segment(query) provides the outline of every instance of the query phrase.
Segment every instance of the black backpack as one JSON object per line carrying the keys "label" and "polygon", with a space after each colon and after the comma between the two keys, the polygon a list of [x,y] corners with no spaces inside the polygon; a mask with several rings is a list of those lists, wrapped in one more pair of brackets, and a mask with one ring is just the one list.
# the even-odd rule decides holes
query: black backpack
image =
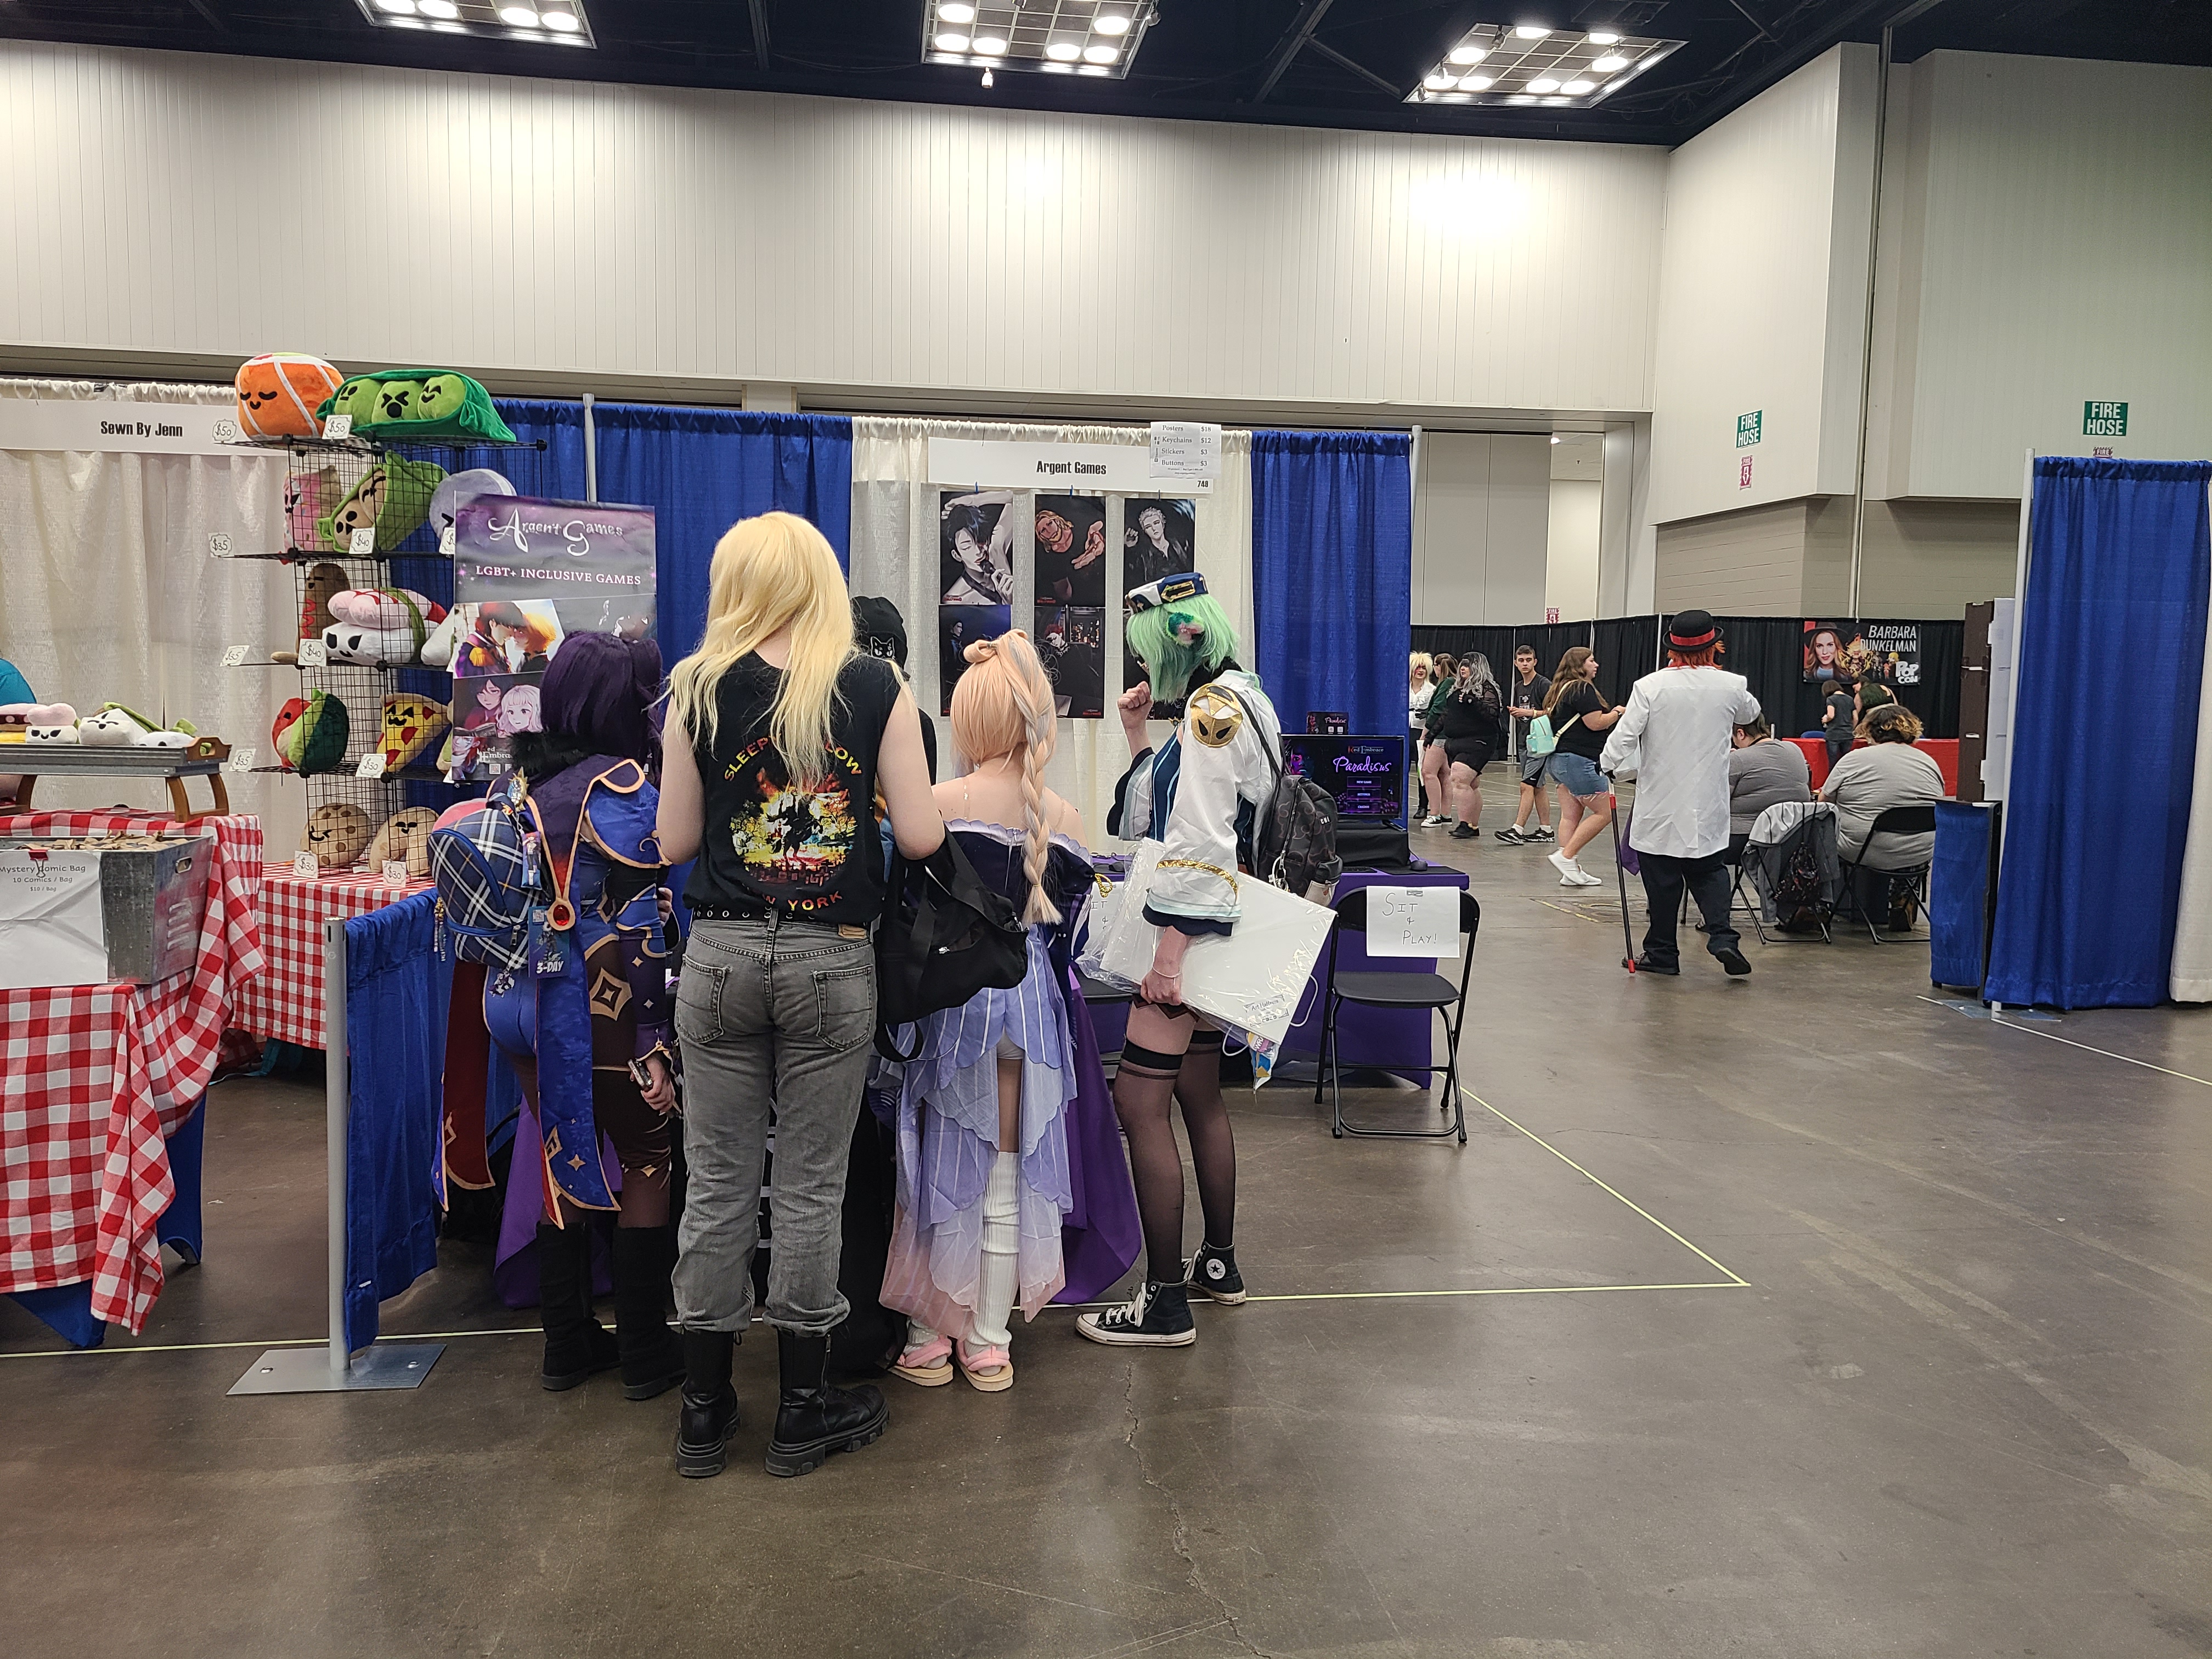
{"label": "black backpack", "polygon": [[1253,827],[1254,871],[1272,884],[1304,898],[1313,883],[1332,884],[1342,872],[1342,860],[1338,853],[1338,813],[1334,798],[1317,783],[1302,775],[1286,775],[1281,764],[1279,741],[1267,750],[1276,782],[1271,796],[1255,814]]}
{"label": "black backpack", "polygon": [[1820,858],[1814,843],[1813,820],[1808,820],[1792,836],[1785,848],[1774,885],[1772,902],[1775,915],[1786,921],[1808,914],[1819,914],[1824,886]]}
{"label": "black backpack", "polygon": [[910,1060],[920,1052],[920,1033],[912,1053],[901,1053],[893,1035],[896,1027],[918,1021],[928,1013],[960,1006],[983,988],[1011,988],[1021,982],[1027,970],[1028,928],[1013,902],[983,883],[949,831],[939,849],[921,863],[911,863],[894,849],[884,912],[876,939],[878,1000],[877,1051],[889,1060]]}

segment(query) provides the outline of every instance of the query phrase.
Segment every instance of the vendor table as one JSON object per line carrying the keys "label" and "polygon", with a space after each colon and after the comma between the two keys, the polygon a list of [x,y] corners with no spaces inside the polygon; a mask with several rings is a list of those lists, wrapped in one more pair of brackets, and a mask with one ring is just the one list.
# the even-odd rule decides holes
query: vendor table
{"label": "vendor table", "polygon": [[[1936,762],[1942,776],[1947,794],[1955,798],[1958,787],[1959,739],[1923,738],[1913,745]],[[1824,785],[1830,769],[1824,739],[1794,738],[1784,739],[1796,744],[1807,757],[1811,775],[1811,785],[1816,791]]]}
{"label": "vendor table", "polygon": [[308,878],[295,874],[290,863],[266,865],[260,881],[260,935],[267,962],[266,971],[243,989],[231,1024],[257,1036],[320,1049],[325,1042],[324,921],[363,915],[434,886],[428,877],[396,886],[366,871],[346,871]]}
{"label": "vendor table", "polygon": [[[163,1282],[156,1228],[176,1194],[168,1142],[185,1128],[212,1079],[229,1011],[243,983],[264,966],[254,905],[261,873],[261,829],[256,817],[204,816],[189,827],[214,837],[215,853],[198,957],[193,969],[153,986],[112,984],[0,991],[0,1293],[82,1287],[90,1318],[141,1331]],[[159,832],[172,818],[112,812],[30,812],[0,817],[0,835],[74,836]]]}

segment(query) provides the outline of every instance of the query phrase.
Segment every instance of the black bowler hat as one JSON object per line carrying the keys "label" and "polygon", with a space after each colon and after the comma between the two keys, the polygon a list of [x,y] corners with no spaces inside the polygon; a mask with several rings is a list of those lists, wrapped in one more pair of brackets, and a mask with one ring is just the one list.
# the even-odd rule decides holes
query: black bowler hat
{"label": "black bowler hat", "polygon": [[1668,625],[1668,643],[1674,649],[1692,652],[1703,649],[1713,644],[1721,635],[1712,616],[1704,609],[1678,612]]}

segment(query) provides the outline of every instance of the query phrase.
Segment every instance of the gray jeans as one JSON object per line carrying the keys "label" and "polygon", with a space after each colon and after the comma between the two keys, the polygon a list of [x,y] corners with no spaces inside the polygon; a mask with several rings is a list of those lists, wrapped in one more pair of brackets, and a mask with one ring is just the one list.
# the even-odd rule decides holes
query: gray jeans
{"label": "gray jeans", "polygon": [[690,1170],[673,1286],[681,1324],[690,1328],[744,1331],[752,1316],[751,1261],[758,1239],[758,1204],[772,1105],[775,1128],[768,1316],[775,1326],[806,1335],[826,1334],[847,1316],[848,1303],[837,1288],[842,1240],[841,1210],[853,1129],[868,1067],[876,1008],[874,951],[868,937],[846,937],[837,927],[771,918],[696,922],[687,943],[673,1018],[685,1068],[684,1148]]}

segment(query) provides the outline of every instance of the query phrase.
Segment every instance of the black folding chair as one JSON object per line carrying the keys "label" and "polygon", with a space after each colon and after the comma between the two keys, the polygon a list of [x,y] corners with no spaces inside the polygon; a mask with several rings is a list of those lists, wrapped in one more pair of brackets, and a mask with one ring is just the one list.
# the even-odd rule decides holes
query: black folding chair
{"label": "black folding chair", "polygon": [[[1337,901],[1327,949],[1327,966],[1323,979],[1324,1014],[1315,1101],[1320,1103],[1324,1071],[1334,1097],[1333,1136],[1424,1139],[1455,1137],[1462,1146],[1468,1139],[1457,1081],[1457,1050],[1463,1025],[1480,908],[1472,894],[1461,890],[1458,933],[1465,938],[1458,986],[1440,972],[1337,971],[1337,939],[1342,933],[1366,933],[1369,888],[1347,892]],[[1451,1125],[1434,1131],[1369,1127],[1346,1122],[1342,1111],[1341,1062],[1337,1037],[1339,1009],[1346,1003],[1369,1007],[1433,1010],[1443,1015],[1449,1056],[1444,1066],[1389,1065],[1389,1070],[1444,1073],[1446,1097],[1439,1110],[1452,1116]]]}
{"label": "black folding chair", "polygon": [[[1778,942],[1766,931],[1763,918],[1764,900],[1749,873],[1751,855],[1756,845],[1769,845],[1785,850],[1799,837],[1812,836],[1817,818],[1808,817],[1800,822],[1779,843],[1747,843],[1736,854],[1732,901],[1741,899],[1753,922],[1757,935],[1763,946]],[[1833,938],[1829,926],[1833,906],[1818,902],[1800,914],[1810,914],[1823,944],[1833,945]],[[1809,936],[1794,939],[1787,933],[1780,934],[1781,942],[1811,943]],[[1833,816],[1833,807],[1817,802],[1815,811]],[[1783,918],[1778,917],[1778,929]]]}
{"label": "black folding chair", "polygon": [[[1856,859],[1843,866],[1844,890],[1875,944],[1885,944],[1867,909],[1858,877],[1866,857],[1878,836],[1935,833],[1936,812],[1933,804],[1887,809],[1876,817]],[[1907,869],[1878,869],[1875,872],[1889,878],[1893,899],[1898,881],[1907,883],[1916,904],[1923,915],[1927,907],[1927,884],[1932,864],[1924,864]]]}

